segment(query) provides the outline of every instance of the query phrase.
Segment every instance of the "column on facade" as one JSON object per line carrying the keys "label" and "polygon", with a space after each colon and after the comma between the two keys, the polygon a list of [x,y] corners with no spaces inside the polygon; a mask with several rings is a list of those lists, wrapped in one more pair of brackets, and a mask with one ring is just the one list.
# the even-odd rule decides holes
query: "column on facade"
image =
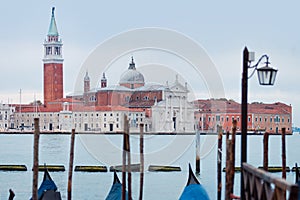
{"label": "column on facade", "polygon": [[184,110],[185,108],[184,113],[184,126],[186,130],[186,124],[187,126],[186,122],[187,124],[187,100],[185,96],[184,99],[184,106],[185,106]]}
{"label": "column on facade", "polygon": [[165,95],[165,117],[164,122],[166,123],[167,122],[168,114],[168,97],[166,93]]}
{"label": "column on facade", "polygon": [[204,126],[203,128],[204,123],[204,119],[203,116],[204,116],[202,112],[201,117],[201,127],[202,133],[204,130]]}
{"label": "column on facade", "polygon": [[170,108],[169,112],[170,114],[169,125],[169,129],[170,131],[174,130],[173,125],[173,105],[172,101],[173,99],[171,95],[169,96],[170,98]]}
{"label": "column on facade", "polygon": [[180,122],[182,122],[182,100],[181,96],[178,96],[179,100],[180,112]]}

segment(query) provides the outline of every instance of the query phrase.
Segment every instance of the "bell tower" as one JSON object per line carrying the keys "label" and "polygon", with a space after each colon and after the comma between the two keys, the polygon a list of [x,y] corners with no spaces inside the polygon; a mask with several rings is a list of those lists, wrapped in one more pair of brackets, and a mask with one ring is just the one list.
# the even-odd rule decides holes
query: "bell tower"
{"label": "bell tower", "polygon": [[55,9],[53,6],[50,24],[47,36],[44,42],[44,56],[43,61],[44,69],[43,74],[44,72],[44,104],[47,106],[48,103],[57,99],[63,98],[63,66],[62,49],[62,45],[63,45],[58,33],[56,22],[54,14]]}

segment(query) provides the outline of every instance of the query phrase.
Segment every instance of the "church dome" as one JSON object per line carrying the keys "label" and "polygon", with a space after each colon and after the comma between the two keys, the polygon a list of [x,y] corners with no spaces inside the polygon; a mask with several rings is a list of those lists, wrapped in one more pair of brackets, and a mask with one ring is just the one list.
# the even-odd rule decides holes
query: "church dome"
{"label": "church dome", "polygon": [[144,78],[143,74],[136,70],[134,60],[133,62],[133,57],[132,60],[127,71],[124,72],[121,76],[119,84],[121,85],[128,84],[140,84],[144,85]]}

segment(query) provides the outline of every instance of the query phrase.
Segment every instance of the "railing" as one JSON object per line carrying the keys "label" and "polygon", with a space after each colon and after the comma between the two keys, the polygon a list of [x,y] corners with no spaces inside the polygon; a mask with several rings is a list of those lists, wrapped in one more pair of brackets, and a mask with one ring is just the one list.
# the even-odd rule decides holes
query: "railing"
{"label": "railing", "polygon": [[254,199],[257,200],[285,200],[283,199],[292,200],[298,200],[298,187],[296,184],[292,184],[283,179],[274,176],[269,173],[262,170],[254,167],[247,163],[243,163],[243,167],[244,185],[245,196],[246,200]]}

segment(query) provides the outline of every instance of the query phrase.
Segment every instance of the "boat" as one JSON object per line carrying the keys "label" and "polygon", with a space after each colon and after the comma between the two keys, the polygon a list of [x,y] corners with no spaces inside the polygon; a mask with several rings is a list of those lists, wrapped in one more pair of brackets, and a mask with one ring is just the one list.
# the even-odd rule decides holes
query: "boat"
{"label": "boat", "polygon": [[15,194],[12,189],[9,189],[9,196],[8,200],[13,200],[15,196]]}
{"label": "boat", "polygon": [[[113,184],[105,200],[121,200],[122,198],[122,185],[117,175],[116,171],[114,171],[114,177]],[[128,195],[126,191],[126,200],[128,199]]]}
{"label": "boat", "polygon": [[189,175],[188,179],[187,184],[184,189],[179,199],[180,200],[209,200],[209,197],[205,189],[202,185],[198,180],[194,174],[192,170],[190,163],[189,166]]}
{"label": "boat", "polygon": [[[47,169],[48,168],[45,168],[43,180],[38,190],[38,200],[61,200],[61,196],[60,192],[57,192],[57,187],[53,180],[52,179]],[[29,199],[32,200],[32,198]]]}

